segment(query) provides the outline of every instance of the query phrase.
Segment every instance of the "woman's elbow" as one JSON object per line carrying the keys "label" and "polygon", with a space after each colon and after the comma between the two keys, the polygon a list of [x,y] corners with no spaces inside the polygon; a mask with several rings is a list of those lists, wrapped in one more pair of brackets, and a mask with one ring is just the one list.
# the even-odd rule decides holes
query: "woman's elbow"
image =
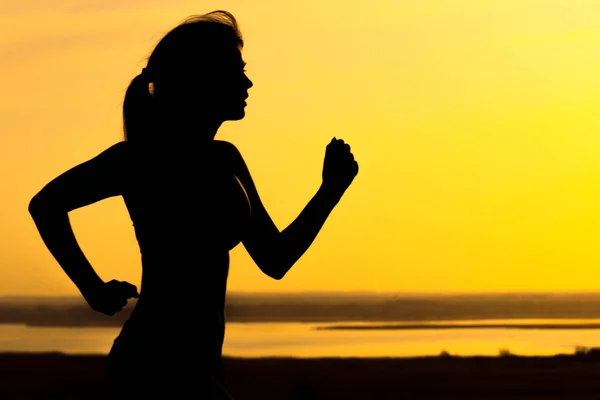
{"label": "woman's elbow", "polygon": [[286,255],[280,251],[277,252],[278,246],[270,246],[263,249],[271,249],[268,251],[255,252],[250,253],[256,264],[263,273],[274,280],[281,280],[286,274],[291,267],[287,261]]}
{"label": "woman's elbow", "polygon": [[275,280],[281,280],[286,274],[288,270],[277,265],[264,265],[260,266],[259,264],[259,267],[263,272],[266,275]]}
{"label": "woman's elbow", "polygon": [[278,280],[282,280],[285,275],[285,273],[281,273],[277,272],[278,273],[274,273],[268,274],[272,279],[280,281]]}
{"label": "woman's elbow", "polygon": [[28,207],[28,211],[30,215],[34,218],[38,215],[40,214],[41,210],[43,210],[44,206],[43,205],[44,202],[42,198],[38,192],[30,201]]}
{"label": "woman's elbow", "polygon": [[46,216],[50,213],[55,214],[60,211],[53,202],[52,203],[44,193],[40,192],[31,199],[29,203],[28,208],[29,213],[34,220],[39,219],[44,216]]}

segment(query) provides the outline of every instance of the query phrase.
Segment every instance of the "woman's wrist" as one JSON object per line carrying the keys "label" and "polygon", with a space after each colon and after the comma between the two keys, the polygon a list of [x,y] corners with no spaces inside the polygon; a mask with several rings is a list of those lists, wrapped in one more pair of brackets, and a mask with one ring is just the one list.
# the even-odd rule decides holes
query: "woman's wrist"
{"label": "woman's wrist", "polygon": [[323,199],[326,203],[332,207],[336,205],[341,199],[343,195],[343,191],[337,190],[337,188],[322,183],[318,190],[317,195],[318,196]]}

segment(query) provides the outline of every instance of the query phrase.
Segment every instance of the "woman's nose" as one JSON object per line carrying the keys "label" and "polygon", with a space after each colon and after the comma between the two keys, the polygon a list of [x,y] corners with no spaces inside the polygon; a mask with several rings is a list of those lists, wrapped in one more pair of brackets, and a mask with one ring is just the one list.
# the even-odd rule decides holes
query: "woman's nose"
{"label": "woman's nose", "polygon": [[253,82],[246,76],[248,75],[244,75],[245,77],[246,82],[246,86],[248,89],[252,87],[253,86]]}

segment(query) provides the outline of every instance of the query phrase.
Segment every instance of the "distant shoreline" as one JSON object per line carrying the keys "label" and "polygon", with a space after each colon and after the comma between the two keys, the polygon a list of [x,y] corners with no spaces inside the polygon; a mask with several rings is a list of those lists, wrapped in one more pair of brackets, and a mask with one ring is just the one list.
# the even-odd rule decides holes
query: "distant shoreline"
{"label": "distant shoreline", "polygon": [[319,326],[314,328],[314,330],[395,330],[443,330],[466,329],[507,329],[530,330],[573,330],[596,329],[600,329],[600,323],[598,324],[409,324],[387,325],[371,325],[367,326],[349,325]]}
{"label": "distant shoreline", "polygon": [[[359,327],[342,328],[338,326],[333,329],[493,329],[599,329],[600,321],[600,294],[593,294],[481,295],[409,296],[338,294],[312,294],[269,295],[263,294],[230,294],[225,305],[226,320],[231,323],[309,323],[326,326],[337,325],[352,325],[363,322],[371,324],[369,328]],[[17,324],[35,327],[121,327],[130,316],[137,302],[132,300],[119,314],[107,316],[92,310],[82,299],[4,298],[0,297],[0,324]],[[194,305],[177,304],[172,312],[195,317]],[[567,318],[580,326],[555,326]],[[478,326],[483,320],[497,325]],[[420,324],[436,322],[433,327]],[[455,326],[459,320],[466,325]],[[531,326],[536,323],[544,326]],[[373,325],[386,325],[378,328]],[[506,320],[511,320],[508,327]],[[418,325],[410,327],[405,324]]]}
{"label": "distant shoreline", "polygon": [[[421,323],[408,323],[384,321],[350,321],[346,320],[334,321],[312,320],[302,321],[243,321],[229,320],[228,323],[243,324],[307,324],[316,325],[312,330],[323,331],[387,331],[442,330],[479,329],[504,329],[527,330],[571,330],[600,329],[600,323],[546,323],[538,324],[516,323],[486,324],[476,323],[472,324],[466,323],[440,323],[436,321],[428,321]],[[121,324],[116,321],[106,324],[89,322],[78,323],[66,322],[55,322],[29,323],[25,322],[9,323],[0,322],[0,325],[18,325],[33,328],[120,328]],[[362,325],[350,325],[358,322]],[[555,318],[559,321],[564,318]]]}

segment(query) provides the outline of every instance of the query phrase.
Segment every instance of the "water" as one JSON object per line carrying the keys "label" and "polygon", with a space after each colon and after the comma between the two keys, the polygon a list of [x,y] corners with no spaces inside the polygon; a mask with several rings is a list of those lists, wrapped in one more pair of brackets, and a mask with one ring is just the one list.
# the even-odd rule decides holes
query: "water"
{"label": "water", "polygon": [[[444,350],[454,355],[497,355],[502,348],[518,355],[539,355],[572,354],[576,346],[600,347],[600,329],[553,329],[549,330],[539,329],[469,328],[445,329],[371,330],[314,330],[318,326],[346,324],[276,323],[228,323],[224,351],[225,355],[244,357],[288,356],[295,357],[402,357],[438,355]],[[107,354],[120,328],[96,327],[75,328],[53,327],[29,327],[21,325],[0,325],[0,352],[11,351],[28,351],[39,352],[58,351],[70,354]],[[567,324],[600,324],[600,319],[592,320],[447,321],[443,324]]]}

